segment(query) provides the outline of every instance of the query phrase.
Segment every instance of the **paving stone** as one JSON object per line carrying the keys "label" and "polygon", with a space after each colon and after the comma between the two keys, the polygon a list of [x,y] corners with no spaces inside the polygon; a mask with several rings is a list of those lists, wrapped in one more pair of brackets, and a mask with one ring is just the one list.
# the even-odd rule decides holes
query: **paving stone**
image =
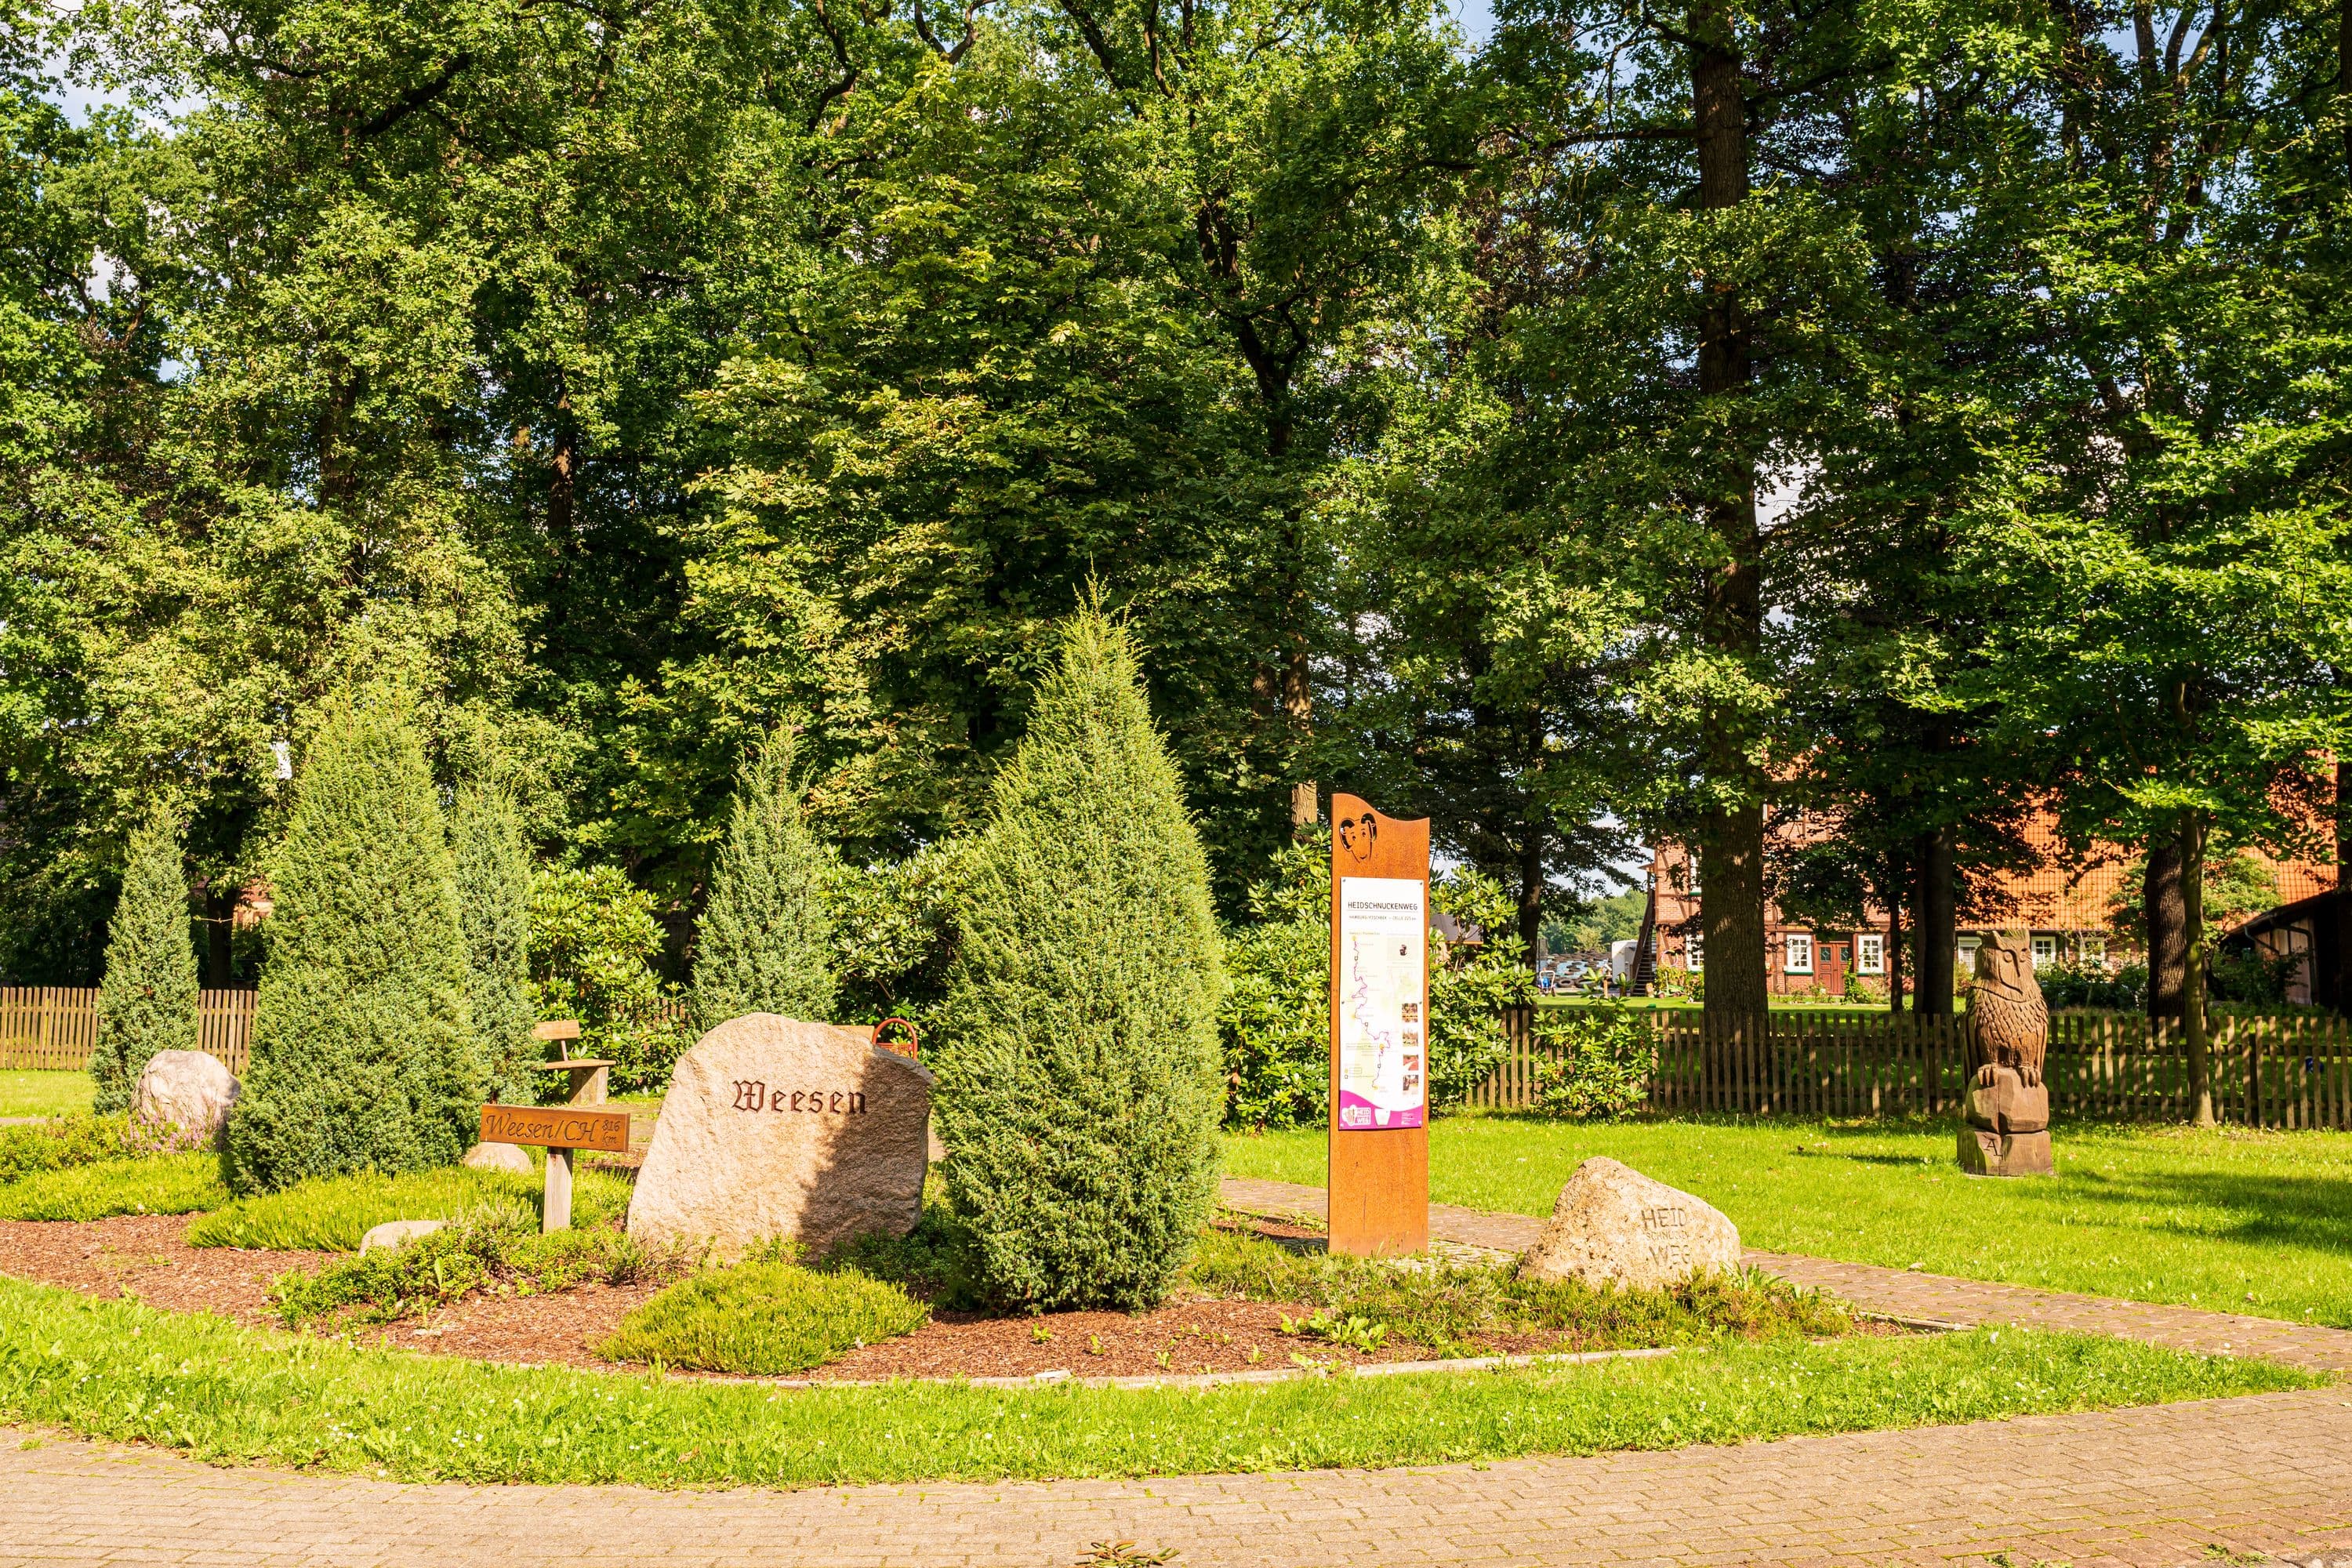
{"label": "paving stone", "polygon": [[[151,1562],[158,1542],[204,1542],[208,1556],[428,1568],[440,1564],[771,1563],[838,1568],[885,1561],[936,1568],[968,1563],[1066,1565],[1093,1541],[1129,1539],[1178,1550],[1189,1568],[1349,1568],[1352,1564],[1700,1563],[1937,1564],[2004,1550],[2018,1562],[2190,1568],[2211,1544],[2300,1560],[2352,1555],[2352,1404],[2332,1389],[1950,1428],[1793,1439],[1765,1446],[1497,1462],[1491,1465],[1044,1485],[963,1484],[674,1494],[635,1489],[427,1486],[207,1468],[173,1455],[56,1439],[30,1452],[0,1436],[0,1494],[10,1498],[0,1563]],[[102,1538],[88,1532],[90,1519],[114,1522]]]}

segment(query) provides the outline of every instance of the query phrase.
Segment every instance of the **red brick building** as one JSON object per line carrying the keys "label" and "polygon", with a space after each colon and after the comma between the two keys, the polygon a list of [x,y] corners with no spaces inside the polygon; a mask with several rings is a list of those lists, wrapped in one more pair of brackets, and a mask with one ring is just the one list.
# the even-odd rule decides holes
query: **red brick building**
{"label": "red brick building", "polygon": [[[2035,870],[2000,877],[1994,903],[1965,916],[1958,929],[1956,974],[1972,973],[1975,951],[1990,930],[2028,930],[2037,966],[2058,963],[2116,968],[2136,956],[2110,928],[2117,896],[2137,897],[2122,886],[2132,853],[2103,845],[2079,862],[2068,860],[2051,818],[2037,818],[2027,829],[2028,844],[2041,858]],[[1884,910],[1866,908],[1861,926],[1834,928],[1788,920],[1775,904],[1767,904],[1768,987],[1773,995],[1841,995],[1853,979],[1884,996],[1888,970],[1886,918]],[[1643,930],[1655,933],[1648,958],[1653,966],[1704,972],[1705,957],[1698,937],[1701,889],[1693,888],[1691,858],[1685,846],[1668,842],[1656,847],[1651,867],[1651,899]],[[2245,922],[2249,938],[2273,952],[2307,954],[2326,944],[2318,928],[2337,882],[2337,868],[2330,863],[2279,861],[2257,855],[2276,879],[2280,909]],[[2329,1002],[2313,960],[2305,960],[2298,984],[2291,981],[2290,1000]]]}

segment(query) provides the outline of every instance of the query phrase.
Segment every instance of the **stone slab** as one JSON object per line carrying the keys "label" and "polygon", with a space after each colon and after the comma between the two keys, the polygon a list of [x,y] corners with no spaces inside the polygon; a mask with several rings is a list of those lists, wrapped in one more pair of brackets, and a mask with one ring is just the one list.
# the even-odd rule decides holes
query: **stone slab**
{"label": "stone slab", "polygon": [[438,1218],[397,1220],[382,1223],[367,1231],[362,1238],[360,1251],[362,1256],[376,1250],[395,1250],[445,1227],[447,1221]]}
{"label": "stone slab", "polygon": [[522,1147],[513,1143],[491,1142],[473,1144],[461,1158],[461,1164],[467,1168],[486,1172],[499,1172],[527,1176],[533,1174],[532,1162]]}
{"label": "stone slab", "polygon": [[864,1233],[904,1234],[919,1220],[929,1152],[931,1073],[912,1058],[871,1046],[869,1030],[759,1014],[730,1020],[709,1033],[677,1062],[636,1182],[627,1223],[631,1235],[649,1245],[698,1247],[728,1258],[771,1240],[790,1239],[816,1255]]}
{"label": "stone slab", "polygon": [[1521,1277],[1538,1279],[1578,1279],[1589,1285],[1662,1289],[1698,1272],[1737,1268],[1742,1253],[1737,1228],[1728,1218],[1699,1198],[1643,1175],[1616,1160],[1597,1156],[1582,1163],[1561,1190],[1551,1217],[1520,1262]]}

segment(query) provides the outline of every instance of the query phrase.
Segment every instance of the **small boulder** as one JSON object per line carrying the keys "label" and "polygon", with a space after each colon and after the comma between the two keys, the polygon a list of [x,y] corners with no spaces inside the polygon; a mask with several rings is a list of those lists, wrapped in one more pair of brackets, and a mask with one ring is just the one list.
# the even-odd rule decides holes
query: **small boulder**
{"label": "small boulder", "polygon": [[369,1229],[361,1239],[360,1252],[362,1256],[373,1250],[395,1250],[417,1239],[444,1228],[447,1222],[441,1219],[414,1219],[385,1222]]}
{"label": "small boulder", "polygon": [[134,1089],[132,1120],[149,1127],[177,1126],[183,1142],[195,1147],[217,1142],[241,1089],[240,1082],[217,1058],[205,1052],[169,1049],[157,1052],[147,1063]]}
{"label": "small boulder", "polygon": [[509,1173],[525,1176],[532,1175],[534,1168],[526,1151],[517,1144],[494,1143],[476,1143],[467,1151],[460,1161],[464,1166],[477,1171]]}
{"label": "small boulder", "polygon": [[770,1239],[793,1238],[814,1255],[864,1234],[905,1235],[918,1222],[929,1151],[930,1072],[908,1057],[873,1046],[867,1030],[755,1013],[718,1026],[678,1059],[635,1187],[626,1222],[630,1236],[648,1245],[703,1246],[729,1257]]}
{"label": "small boulder", "polygon": [[1596,1287],[1611,1284],[1637,1289],[1658,1289],[1679,1283],[1696,1273],[1736,1268],[1743,1255],[1738,1231],[1727,1216],[1696,1197],[1644,1176],[1615,1160],[1598,1156],[1581,1163],[1562,1189],[1550,1219],[1519,1265],[1520,1277],[1540,1280],[1573,1279]]}

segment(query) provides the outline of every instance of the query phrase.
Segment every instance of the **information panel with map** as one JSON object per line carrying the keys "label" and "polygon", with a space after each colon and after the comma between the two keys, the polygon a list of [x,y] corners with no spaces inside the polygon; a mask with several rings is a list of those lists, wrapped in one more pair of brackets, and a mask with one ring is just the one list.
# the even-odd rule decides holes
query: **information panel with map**
{"label": "information panel with map", "polygon": [[1426,1108],[1425,884],[1416,879],[1340,878],[1337,989],[1339,1054],[1339,1125],[1349,1130],[1409,1129],[1423,1126]]}

